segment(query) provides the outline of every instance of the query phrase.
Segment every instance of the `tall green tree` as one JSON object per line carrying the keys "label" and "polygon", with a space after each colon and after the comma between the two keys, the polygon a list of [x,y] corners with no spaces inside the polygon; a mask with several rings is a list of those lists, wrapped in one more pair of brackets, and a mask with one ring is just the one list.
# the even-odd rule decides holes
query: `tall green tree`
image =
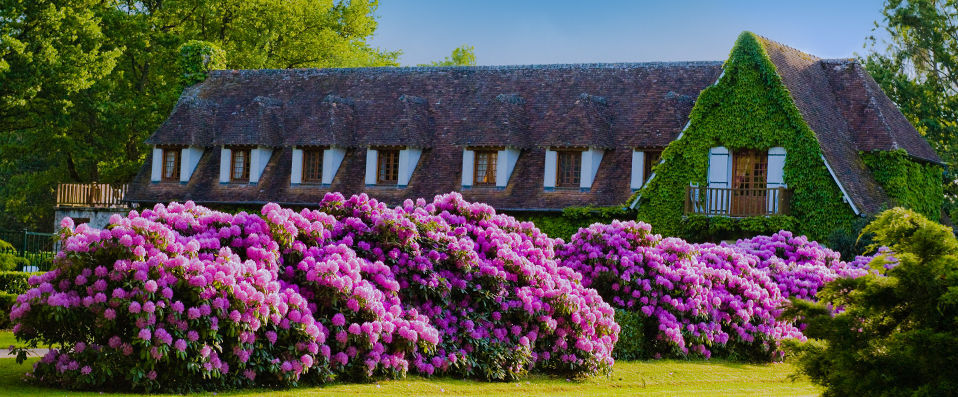
{"label": "tall green tree", "polygon": [[0,222],[9,224],[10,218],[17,218],[17,224],[35,224],[49,218],[32,208],[34,198],[47,193],[48,189],[38,187],[51,185],[65,176],[63,172],[49,168],[50,163],[66,164],[70,161],[51,149],[69,145],[70,116],[77,108],[74,98],[111,72],[119,58],[121,50],[103,45],[107,35],[101,30],[101,19],[93,10],[100,1],[86,0],[0,0],[0,190],[4,198],[0,208]]}
{"label": "tall green tree", "polygon": [[449,57],[445,57],[442,61],[435,61],[428,64],[421,64],[417,66],[476,66],[476,58],[473,46],[464,45],[454,49]]}
{"label": "tall green tree", "polygon": [[[99,34],[83,41],[109,61],[96,72],[79,73],[86,80],[70,85],[56,75],[40,76],[44,84],[61,84],[74,89],[55,96],[71,103],[54,116],[39,117],[45,123],[57,122],[58,128],[49,128],[38,123],[13,125],[3,121],[0,151],[0,227],[24,227],[48,229],[52,226],[53,191],[57,182],[86,182],[125,183],[138,171],[147,152],[144,141],[168,115],[185,85],[196,80],[184,79],[180,47],[191,41],[206,43],[225,54],[224,67],[238,69],[383,66],[395,65],[399,53],[373,48],[366,43],[376,29],[376,0],[101,0],[97,1],[74,1],[74,10],[65,14],[86,16],[88,29]],[[19,31],[10,21],[21,20],[29,11],[8,11],[5,5],[0,31]],[[41,38],[27,38],[22,42],[45,49]],[[66,58],[63,63],[89,66],[90,62]],[[11,70],[22,61],[3,57]],[[0,0],[14,5],[30,3],[16,0]]]}
{"label": "tall green tree", "polygon": [[873,36],[869,38],[872,52],[864,59],[865,66],[886,93],[900,108],[948,165],[945,177],[946,189],[946,209],[955,210],[958,187],[954,182],[958,174],[955,167],[958,163],[958,0],[887,0],[882,11],[883,20],[876,23],[876,29],[885,30],[888,40],[880,40]]}

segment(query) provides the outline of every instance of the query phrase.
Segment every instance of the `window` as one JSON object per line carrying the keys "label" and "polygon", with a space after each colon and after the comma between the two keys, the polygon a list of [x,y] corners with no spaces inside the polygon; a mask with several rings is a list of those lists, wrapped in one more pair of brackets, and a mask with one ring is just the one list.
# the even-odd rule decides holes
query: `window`
{"label": "window", "polygon": [[377,184],[398,184],[399,164],[399,149],[382,149],[378,150],[377,167]]}
{"label": "window", "polygon": [[175,148],[164,148],[162,152],[162,172],[161,179],[164,181],[178,181],[180,176],[180,150]]}
{"label": "window", "polygon": [[322,177],[323,149],[305,149],[303,152],[303,183],[322,183]]}
{"label": "window", "polygon": [[578,188],[580,184],[581,165],[582,151],[557,151],[557,166],[556,187],[574,187]]}
{"label": "window", "polygon": [[730,211],[730,216],[742,216],[765,213],[768,193],[766,186],[767,181],[768,161],[767,152],[755,150],[738,150],[733,153],[732,160],[733,167],[732,172],[732,199]]}
{"label": "window", "polygon": [[250,154],[251,152],[249,148],[231,148],[231,167],[230,178],[231,182],[245,183],[249,182],[250,174]]}
{"label": "window", "polygon": [[642,179],[642,184],[648,182],[649,178],[652,174],[652,169],[660,160],[662,151],[645,151],[644,154],[643,181]]}
{"label": "window", "polygon": [[474,185],[494,185],[496,181],[496,165],[498,152],[486,150],[486,151],[475,151]]}

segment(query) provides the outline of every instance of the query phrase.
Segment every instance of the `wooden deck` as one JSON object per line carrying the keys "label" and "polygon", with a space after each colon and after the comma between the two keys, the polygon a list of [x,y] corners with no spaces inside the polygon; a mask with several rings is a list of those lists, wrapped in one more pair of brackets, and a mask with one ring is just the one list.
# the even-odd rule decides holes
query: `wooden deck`
{"label": "wooden deck", "polygon": [[108,184],[88,183],[83,184],[58,184],[56,191],[56,203],[57,207],[76,207],[99,208],[113,208],[124,207],[127,205],[123,201],[128,190],[128,185],[114,186]]}

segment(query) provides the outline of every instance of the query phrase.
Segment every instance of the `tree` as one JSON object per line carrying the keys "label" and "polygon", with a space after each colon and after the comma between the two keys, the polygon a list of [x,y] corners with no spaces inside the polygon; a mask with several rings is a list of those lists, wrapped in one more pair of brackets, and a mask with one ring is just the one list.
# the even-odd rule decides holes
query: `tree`
{"label": "tree", "polygon": [[476,57],[474,51],[474,47],[472,46],[463,45],[453,50],[451,56],[445,58],[441,61],[435,61],[428,64],[421,64],[417,66],[476,66]]}
{"label": "tree", "polygon": [[958,329],[958,241],[950,228],[936,223],[913,211],[896,208],[882,213],[876,220],[864,229],[864,233],[874,233],[875,244],[890,247],[893,253],[879,255],[870,263],[873,273],[857,278],[840,278],[825,285],[818,295],[819,303],[793,300],[794,308],[789,311],[798,320],[808,324],[804,335],[814,339],[798,347],[800,371],[809,376],[813,381],[826,387],[824,395],[880,395],[887,396],[910,395],[941,396],[958,393]]}
{"label": "tree", "polygon": [[68,145],[69,115],[77,109],[75,97],[112,71],[121,53],[120,49],[104,47],[105,34],[101,30],[100,17],[92,11],[98,0],[38,0],[34,1],[0,0],[0,191],[4,198],[0,208],[0,224],[7,224],[14,213],[20,224],[36,224],[53,215],[48,205],[45,216],[33,208],[34,198],[52,193],[48,187],[65,176],[63,168],[51,169],[49,163],[69,164],[68,160],[52,149]]}
{"label": "tree", "polygon": [[[0,226],[48,229],[52,226],[53,191],[57,182],[83,182],[126,183],[138,172],[147,152],[144,141],[168,115],[185,85],[196,81],[202,74],[183,79],[180,47],[194,40],[209,44],[209,49],[221,49],[226,58],[217,66],[237,69],[382,66],[395,65],[399,53],[372,48],[366,42],[376,29],[376,0],[129,0],[77,1],[64,19],[69,21],[82,17],[87,30],[99,36],[77,39],[89,53],[96,48],[108,62],[94,72],[75,73],[71,75],[40,73],[37,78],[45,84],[73,88],[52,93],[50,97],[69,102],[69,106],[51,105],[58,111],[44,113],[31,123],[2,124],[4,136],[0,140]],[[32,12],[28,2],[0,0],[4,4],[1,30],[17,32],[19,28],[5,21],[18,20]],[[62,52],[48,56],[70,65],[90,66],[90,60],[62,57],[72,52]],[[23,38],[24,47],[46,48],[45,41],[45,36]],[[42,3],[62,3],[67,0],[41,0]],[[78,82],[70,82],[73,75],[84,78]],[[13,59],[11,70],[23,60]]]}
{"label": "tree", "polygon": [[948,165],[945,177],[946,193],[946,210],[954,210],[958,204],[958,185],[954,182],[958,174],[954,166],[958,163],[958,70],[958,0],[887,0],[883,10],[883,26],[876,23],[876,29],[882,26],[891,39],[881,42],[873,36],[869,38],[872,51],[863,61],[868,71]]}

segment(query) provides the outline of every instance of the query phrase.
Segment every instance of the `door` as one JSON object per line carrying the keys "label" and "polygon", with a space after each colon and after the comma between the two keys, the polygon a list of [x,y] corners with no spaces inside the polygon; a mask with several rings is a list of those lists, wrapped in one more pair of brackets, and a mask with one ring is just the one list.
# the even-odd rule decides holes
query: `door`
{"label": "door", "polygon": [[732,199],[730,211],[732,216],[743,216],[764,215],[767,211],[768,190],[766,186],[767,181],[768,161],[767,152],[755,150],[737,150],[733,156]]}

